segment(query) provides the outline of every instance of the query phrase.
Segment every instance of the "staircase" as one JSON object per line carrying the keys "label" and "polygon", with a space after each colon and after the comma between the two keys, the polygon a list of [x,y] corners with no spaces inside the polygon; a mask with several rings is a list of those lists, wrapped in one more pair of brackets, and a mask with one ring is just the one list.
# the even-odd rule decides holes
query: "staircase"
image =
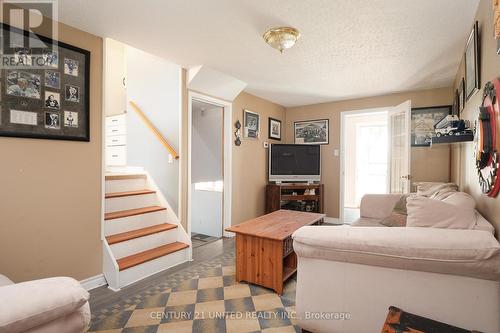
{"label": "staircase", "polygon": [[150,176],[145,172],[138,173],[114,173],[105,175],[105,205],[104,228],[105,241],[103,243],[104,249],[104,274],[111,290],[118,290],[125,286],[151,275],[187,261],[191,259],[191,241],[174,213]]}

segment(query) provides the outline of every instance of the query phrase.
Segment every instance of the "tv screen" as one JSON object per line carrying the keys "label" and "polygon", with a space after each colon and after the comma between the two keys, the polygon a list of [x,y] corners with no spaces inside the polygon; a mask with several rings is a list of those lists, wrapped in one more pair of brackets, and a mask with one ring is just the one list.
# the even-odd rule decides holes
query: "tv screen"
{"label": "tv screen", "polygon": [[320,145],[306,145],[284,144],[275,144],[270,145],[269,168],[269,181],[320,181]]}

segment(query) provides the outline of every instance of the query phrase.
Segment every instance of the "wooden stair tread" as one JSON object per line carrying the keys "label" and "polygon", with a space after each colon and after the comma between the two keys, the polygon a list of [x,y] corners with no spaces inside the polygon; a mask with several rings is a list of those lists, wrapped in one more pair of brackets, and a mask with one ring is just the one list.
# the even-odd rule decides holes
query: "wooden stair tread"
{"label": "wooden stair tread", "polygon": [[105,237],[109,245],[110,245],[149,235],[169,230],[177,228],[177,225],[173,224],[163,223],[165,224],[161,224],[152,226],[130,231],[112,235]]}
{"label": "wooden stair tread", "polygon": [[105,220],[109,220],[114,219],[126,217],[138,215],[155,212],[159,211],[166,210],[166,208],[158,206],[151,206],[149,207],[145,207],[127,210],[112,212],[106,213],[105,216]]}
{"label": "wooden stair tread", "polygon": [[153,194],[157,192],[153,190],[143,189],[145,190],[136,190],[132,191],[116,192],[106,193],[105,196],[106,199],[113,198],[117,198],[131,196],[144,195],[149,194]]}
{"label": "wooden stair tread", "polygon": [[148,261],[150,261],[158,258],[181,250],[189,247],[189,245],[181,242],[175,242],[165,245],[161,246],[148,250],[132,255],[119,259],[117,261],[120,271],[130,268]]}
{"label": "wooden stair tread", "polygon": [[117,180],[136,179],[146,179],[146,175],[144,174],[118,174],[116,175],[107,175],[105,176],[105,180]]}

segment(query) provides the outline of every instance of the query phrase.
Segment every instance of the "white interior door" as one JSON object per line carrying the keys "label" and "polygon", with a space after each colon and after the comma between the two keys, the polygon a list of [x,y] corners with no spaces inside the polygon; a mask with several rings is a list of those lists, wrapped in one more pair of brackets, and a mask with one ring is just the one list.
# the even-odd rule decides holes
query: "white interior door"
{"label": "white interior door", "polygon": [[388,113],[389,141],[389,166],[388,189],[389,193],[410,193],[411,167],[411,149],[410,145],[411,131],[411,101],[409,100],[401,104],[392,108]]}

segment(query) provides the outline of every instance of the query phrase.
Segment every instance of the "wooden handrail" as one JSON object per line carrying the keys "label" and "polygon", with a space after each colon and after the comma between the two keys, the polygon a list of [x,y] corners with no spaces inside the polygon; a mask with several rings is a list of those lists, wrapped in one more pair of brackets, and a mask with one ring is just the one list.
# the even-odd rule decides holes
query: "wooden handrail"
{"label": "wooden handrail", "polygon": [[178,154],[175,150],[168,142],[164,137],[152,123],[143,112],[137,104],[132,101],[129,102],[129,103],[139,116],[146,125],[153,133],[174,158],[175,159],[179,159],[179,155]]}

